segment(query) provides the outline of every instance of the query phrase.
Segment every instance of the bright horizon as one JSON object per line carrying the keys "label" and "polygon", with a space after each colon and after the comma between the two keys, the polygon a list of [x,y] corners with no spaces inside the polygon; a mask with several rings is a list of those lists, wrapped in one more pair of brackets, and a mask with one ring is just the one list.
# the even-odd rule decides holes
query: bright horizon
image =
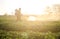
{"label": "bright horizon", "polygon": [[22,9],[21,13],[22,11],[22,14],[35,14],[37,15],[41,14],[45,14],[43,12],[46,6],[51,6],[53,4],[60,4],[60,0],[0,0],[0,15],[2,15],[7,12],[7,14],[10,14],[8,15],[13,14],[14,14],[14,10],[17,8],[21,8]]}

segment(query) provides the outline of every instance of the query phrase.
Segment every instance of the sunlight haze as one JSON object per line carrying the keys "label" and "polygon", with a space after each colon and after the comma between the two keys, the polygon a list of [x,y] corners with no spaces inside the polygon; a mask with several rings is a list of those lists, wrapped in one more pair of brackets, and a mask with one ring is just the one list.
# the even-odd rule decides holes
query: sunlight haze
{"label": "sunlight haze", "polygon": [[60,4],[60,0],[0,0],[0,15],[3,15],[5,13],[10,14],[14,14],[14,10],[17,8],[21,8],[22,15],[23,14],[36,14],[36,15],[40,14],[44,14],[44,10],[46,6],[51,6],[53,4]]}

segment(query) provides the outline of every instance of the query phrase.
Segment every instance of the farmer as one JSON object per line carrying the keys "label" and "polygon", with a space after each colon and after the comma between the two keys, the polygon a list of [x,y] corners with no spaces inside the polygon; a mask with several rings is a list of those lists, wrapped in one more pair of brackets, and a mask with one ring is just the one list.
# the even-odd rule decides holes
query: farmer
{"label": "farmer", "polygon": [[21,10],[20,12],[21,8],[18,9],[16,9],[15,12],[15,16],[17,17],[17,21],[21,20]]}

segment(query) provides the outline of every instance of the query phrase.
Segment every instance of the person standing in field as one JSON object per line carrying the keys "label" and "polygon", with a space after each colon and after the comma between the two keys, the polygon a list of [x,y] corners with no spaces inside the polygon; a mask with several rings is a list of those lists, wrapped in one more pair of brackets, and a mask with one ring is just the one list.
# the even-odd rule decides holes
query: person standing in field
{"label": "person standing in field", "polygon": [[15,10],[15,15],[17,19],[17,21],[21,21],[21,8]]}

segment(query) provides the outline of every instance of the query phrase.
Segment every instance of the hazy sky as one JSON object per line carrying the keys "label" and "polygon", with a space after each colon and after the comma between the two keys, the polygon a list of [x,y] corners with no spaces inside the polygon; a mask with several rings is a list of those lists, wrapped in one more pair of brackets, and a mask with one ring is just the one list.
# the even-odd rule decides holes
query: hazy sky
{"label": "hazy sky", "polygon": [[0,14],[4,14],[6,12],[9,14],[15,14],[11,12],[15,12],[13,11],[17,8],[21,8],[22,10],[22,14],[45,14],[43,13],[42,13],[45,7],[48,6],[52,5],[53,4],[60,4],[60,0],[0,0]]}

